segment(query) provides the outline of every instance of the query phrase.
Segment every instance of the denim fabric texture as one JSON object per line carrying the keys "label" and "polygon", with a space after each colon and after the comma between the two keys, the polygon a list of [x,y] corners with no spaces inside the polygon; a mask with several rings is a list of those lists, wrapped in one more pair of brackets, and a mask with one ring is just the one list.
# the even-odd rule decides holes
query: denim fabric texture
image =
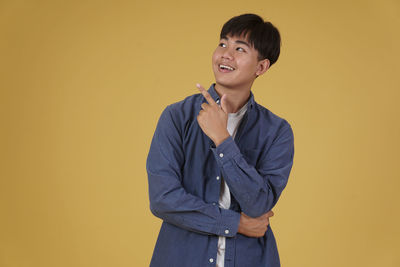
{"label": "denim fabric texture", "polygon": [[[146,163],[149,189],[150,209],[153,214],[163,220],[150,265],[152,267],[197,267],[216,266],[218,236],[226,236],[225,267],[279,267],[280,263],[276,241],[270,225],[264,236],[259,238],[248,237],[237,233],[241,212],[253,217],[260,216],[274,207],[287,183],[293,162],[294,150],[294,140],[292,128],[288,122],[257,103],[251,92],[247,110],[240,124],[235,139],[229,137],[216,147],[210,138],[204,134],[197,121],[197,116],[205,99],[202,94],[195,94],[166,107],[160,117],[152,141]],[[228,185],[231,193],[231,205],[229,209],[219,208],[218,203],[221,185],[221,175]],[[215,102],[220,100],[213,83],[208,91]]]}

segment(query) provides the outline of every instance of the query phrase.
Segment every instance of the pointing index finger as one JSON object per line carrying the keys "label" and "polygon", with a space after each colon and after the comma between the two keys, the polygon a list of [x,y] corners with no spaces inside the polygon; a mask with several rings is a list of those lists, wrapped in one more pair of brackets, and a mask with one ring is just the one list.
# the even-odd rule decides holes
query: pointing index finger
{"label": "pointing index finger", "polygon": [[212,105],[217,105],[213,98],[211,96],[201,85],[197,83],[196,85],[199,90],[206,99],[209,104]]}

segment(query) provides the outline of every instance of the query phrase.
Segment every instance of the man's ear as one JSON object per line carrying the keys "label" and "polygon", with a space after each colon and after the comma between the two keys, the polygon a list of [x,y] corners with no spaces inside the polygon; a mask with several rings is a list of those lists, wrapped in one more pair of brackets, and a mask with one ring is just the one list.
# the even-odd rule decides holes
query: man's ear
{"label": "man's ear", "polygon": [[263,74],[268,70],[270,66],[270,62],[269,59],[263,59],[258,62],[258,66],[257,68],[256,75],[257,77]]}

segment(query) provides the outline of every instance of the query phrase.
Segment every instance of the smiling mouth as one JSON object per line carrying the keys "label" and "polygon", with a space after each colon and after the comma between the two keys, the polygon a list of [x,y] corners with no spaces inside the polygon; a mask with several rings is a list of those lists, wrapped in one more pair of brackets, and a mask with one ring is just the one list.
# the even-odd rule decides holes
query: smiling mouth
{"label": "smiling mouth", "polygon": [[220,64],[218,65],[219,69],[220,70],[224,72],[228,72],[236,70],[232,67],[227,65],[221,64]]}

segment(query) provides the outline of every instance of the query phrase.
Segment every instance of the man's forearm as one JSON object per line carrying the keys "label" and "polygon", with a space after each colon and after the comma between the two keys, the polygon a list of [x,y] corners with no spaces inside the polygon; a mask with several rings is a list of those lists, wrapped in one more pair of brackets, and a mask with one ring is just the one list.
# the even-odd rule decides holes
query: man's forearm
{"label": "man's forearm", "polygon": [[[212,148],[216,160],[222,171],[224,178],[236,200],[237,200],[243,212],[252,217],[258,217],[272,209],[277,202],[281,193],[286,186],[293,161],[293,139],[290,126],[282,135],[280,139],[268,149],[268,153],[257,160],[257,170],[250,162],[249,164],[231,136],[217,147]],[[252,164],[256,164],[255,160]]]}

